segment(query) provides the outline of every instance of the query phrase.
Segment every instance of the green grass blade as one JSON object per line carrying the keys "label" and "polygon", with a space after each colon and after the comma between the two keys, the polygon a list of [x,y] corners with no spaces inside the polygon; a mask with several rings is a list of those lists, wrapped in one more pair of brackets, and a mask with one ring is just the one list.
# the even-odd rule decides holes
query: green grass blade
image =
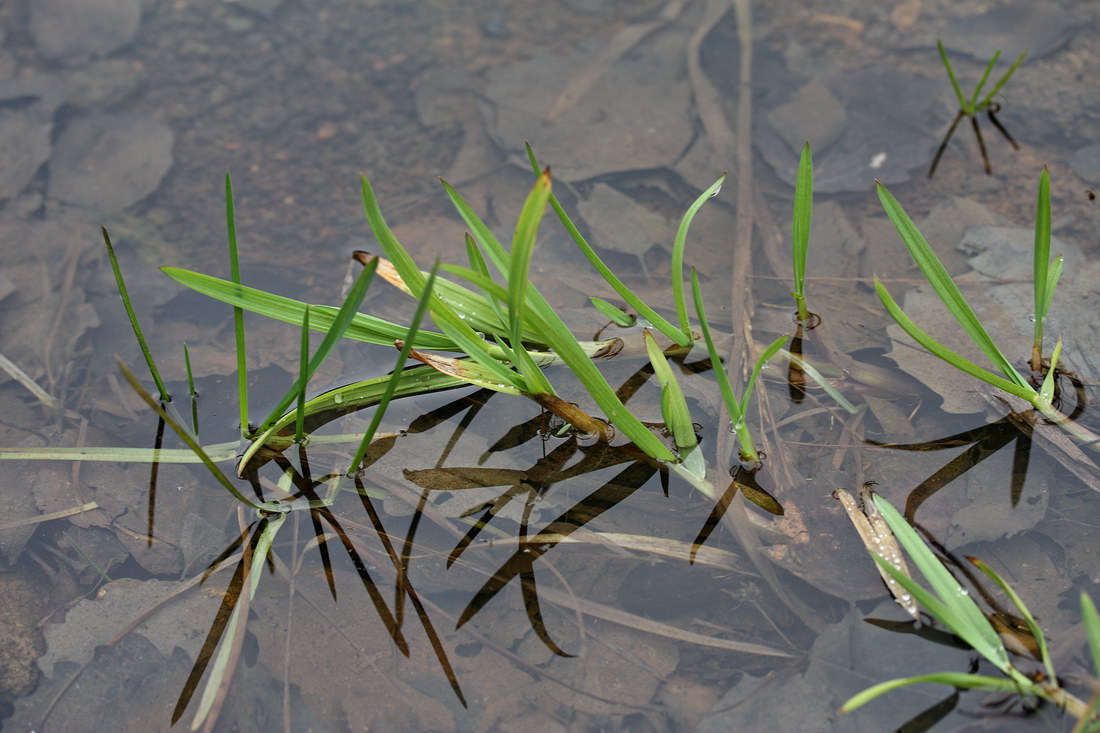
{"label": "green grass blade", "polygon": [[828,394],[833,400],[850,414],[856,414],[862,409],[855,406],[840,393],[814,366],[804,359],[782,348],[779,353],[791,360],[798,366],[802,368],[803,372]]}
{"label": "green grass blade", "polygon": [[809,321],[809,313],[805,300],[805,273],[811,225],[812,204],[813,171],[812,158],[809,143],[806,142],[801,153],[796,182],[792,221],[792,252],[794,283],[794,291],[791,295],[795,298],[799,322]]}
{"label": "green grass blade", "polygon": [[605,300],[592,296],[590,301],[596,309],[613,323],[620,327],[631,327],[635,325],[637,321],[636,317],[629,314]]}
{"label": "green grass blade", "polygon": [[1052,402],[1054,394],[1058,360],[1059,360],[1062,349],[1062,340],[1059,338],[1052,353],[1050,363],[1042,384],[1040,388],[1038,397],[1041,402],[1048,404]]}
{"label": "green grass blade", "polygon": [[[610,422],[647,454],[656,459],[668,462],[675,461],[675,455],[625,407],[580,344],[535,287],[530,287],[527,292],[527,304],[532,322],[540,324],[537,329],[546,343],[572,371]],[[500,272],[508,272],[510,268],[508,254],[488,228],[451,186],[443,182],[446,191],[456,209],[469,228],[476,241],[483,246],[489,259]]]}
{"label": "green grass blade", "polygon": [[740,445],[739,454],[742,460],[754,463],[759,462],[759,456],[744,418],[740,403],[736,398],[725,368],[714,342],[706,315],[697,271],[692,267],[691,279],[694,304],[700,327],[714,374],[718,383],[721,395]]}
{"label": "green grass blade", "polygon": [[963,94],[959,83],[949,60],[945,49],[941,41],[937,40],[937,46],[940,57],[946,69],[961,108],[967,110],[967,101]]}
{"label": "green grass blade", "polygon": [[160,402],[170,402],[171,398],[162,380],[134,310],[106,227],[101,227],[101,231],[114,275],[117,287],[129,320],[145,360],[151,376],[158,390]]}
{"label": "green grass blade", "polygon": [[[326,358],[347,329],[366,294],[377,267],[376,257],[361,271],[314,355],[310,359],[305,372],[301,373],[296,381],[259,426],[259,431],[266,430],[269,425],[277,420],[306,386],[309,380]],[[308,318],[308,309],[304,318]]]}
{"label": "green grass blade", "polygon": [[[435,297],[429,305],[429,311],[440,329],[451,338],[461,351],[479,364],[484,370],[495,375],[497,382],[513,385],[518,383],[516,373],[508,369],[490,355],[486,341],[457,313],[441,299]],[[361,188],[364,211],[369,224],[377,240],[414,297],[419,298],[423,292],[426,279],[409,254],[396,238],[383,217],[377,199],[367,178],[361,176]]]}
{"label": "green grass blade", "polygon": [[899,306],[882,283],[875,277],[875,287],[881,301],[888,312],[901,327],[916,341],[934,355],[958,369],[1004,391],[1034,403],[1038,396],[1037,392],[1028,384],[1021,386],[983,368],[944,346],[930,336],[917,326]]}
{"label": "green grass blade", "polygon": [[[477,243],[467,232],[465,238],[467,257],[471,270],[478,273],[487,280],[492,280],[487,263]],[[483,290],[482,294],[491,306],[500,324],[500,331],[487,331],[495,335],[502,335],[504,331],[504,326],[508,321],[500,298],[493,295],[487,290]]]}
{"label": "green grass blade", "polygon": [[978,110],[988,105],[993,98],[1002,88],[1027,56],[1026,50],[1019,56],[1008,70],[1000,79],[982,101],[976,105]]}
{"label": "green grass blade", "polygon": [[1052,262],[1047,275],[1047,280],[1044,291],[1045,299],[1042,308],[1044,316],[1049,315],[1051,305],[1064,265],[1064,255],[1059,254]]}
{"label": "green grass blade", "polygon": [[[305,412],[307,419],[315,415],[333,412],[345,413],[379,404],[392,378],[388,375],[350,384],[318,395],[306,403]],[[444,374],[428,366],[417,366],[403,371],[392,397],[405,397],[463,386],[468,382],[450,375]],[[263,447],[284,448],[292,444],[292,437],[283,437],[295,419],[294,412],[283,414],[265,431],[256,436],[240,459],[239,464],[243,469],[254,457]]]}
{"label": "green grass blade", "polygon": [[[233,314],[237,370],[237,384],[240,431],[245,435],[249,430],[249,406],[244,312],[240,306],[234,306]],[[235,222],[235,212],[233,190],[230,174],[227,169],[225,176],[225,195],[228,253],[230,268],[230,281],[240,286],[241,278]]]}
{"label": "green grass blade", "polygon": [[877,684],[857,694],[844,703],[840,710],[841,714],[851,712],[883,694],[909,685],[921,683],[937,683],[965,689],[975,689],[1014,695],[1018,693],[1017,685],[1011,680],[967,673],[942,672],[892,680]]}
{"label": "green grass blade", "polygon": [[693,341],[684,292],[683,263],[687,235],[692,221],[705,202],[718,194],[727,175],[723,173],[721,177],[705,190],[700,195],[689,207],[682,218],[675,237],[671,259],[672,293],[681,331],[690,344]]}
{"label": "green grass blade", "polygon": [[740,402],[741,414],[747,414],[749,401],[764,365],[780,350],[788,338],[788,334],[779,337],[767,347],[762,352],[755,363],[748,380]]}
{"label": "green grass blade", "polygon": [[404,372],[404,367],[417,331],[428,308],[439,267],[439,260],[437,259],[425,282],[425,290],[420,299],[395,363],[394,367],[386,382],[385,387],[367,429],[349,465],[347,475],[356,474],[361,468],[363,461],[389,404],[396,392]]}
{"label": "green grass blade", "polygon": [[881,183],[876,182],[876,189],[883,207],[916,263],[943,303],[975,344],[1006,378],[1022,387],[1030,388],[1026,380],[1015,369],[996,346],[932,249],[899,203]]}
{"label": "green grass blade", "polygon": [[523,336],[530,266],[541,220],[543,216],[551,190],[551,176],[548,168],[539,177],[527,198],[516,224],[509,260],[507,298],[510,344],[516,358],[516,366],[523,378],[528,392],[536,394],[555,394],[552,387],[542,372],[534,363],[523,346]]}
{"label": "green grass blade", "polygon": [[1083,622],[1086,632],[1087,640],[1093,664],[1093,675],[1100,678],[1100,615],[1098,615],[1096,607],[1088,593],[1082,592],[1080,598],[1081,609]]}
{"label": "green grass blade", "polygon": [[195,453],[217,481],[239,501],[252,508],[259,510],[277,512],[284,511],[277,504],[269,502],[255,503],[245,497],[217,466],[211,458],[188,431],[165,410],[142,386],[129,369],[122,361],[118,359],[118,365],[125,379],[146,404],[160,416],[165,422],[190,449]]}
{"label": "green grass blade", "polygon": [[1016,607],[1025,620],[1040,652],[1040,657],[1045,669],[1051,685],[1056,687],[1058,683],[1043,631],[1023,600],[1018,594],[1002,577],[983,561],[975,557],[967,557],[969,561],[975,565],[1001,589]]}
{"label": "green grass blade", "polygon": [[[192,271],[171,267],[161,267],[163,273],[180,284],[195,291],[234,306],[300,327],[303,321],[306,304],[300,301]],[[344,334],[346,338],[381,345],[390,346],[407,332],[405,327],[360,312],[355,317]],[[417,337],[416,348],[455,351],[459,350],[454,340],[444,334],[420,331]],[[311,305],[311,329],[325,332],[330,329],[339,308],[322,305]]]}
{"label": "green grass blade", "polygon": [[[947,611],[940,610],[937,618],[996,667],[1007,674],[1011,666],[1004,646],[992,625],[968,593],[947,570],[910,525],[885,498],[877,494],[872,499],[902,547],[925,578]],[[884,561],[887,571],[908,589],[916,583],[896,570],[890,563]],[[929,612],[933,612],[934,604],[930,607],[927,601],[919,599]]]}
{"label": "green grass blade", "polygon": [[1043,338],[1043,325],[1047,314],[1045,309],[1050,306],[1046,291],[1049,280],[1050,257],[1051,221],[1049,176],[1045,166],[1040,177],[1036,206],[1033,260],[1034,314],[1034,346],[1041,355]]}
{"label": "green grass blade", "polygon": [[195,389],[193,373],[187,345],[185,341],[182,345],[183,349],[185,368],[188,386],[189,401],[190,401],[193,432],[197,437],[199,433],[198,415],[197,406],[197,395]]}
{"label": "green grass blade", "polygon": [[[625,285],[606,265],[581,234],[555,196],[551,194],[549,201],[551,206],[574,241],[593,267],[626,303],[664,336],[685,347],[692,345],[692,339],[681,330],[661,316]],[[529,144],[526,148],[535,174],[541,170]],[[449,195],[453,189],[448,188]]]}
{"label": "green grass blade", "polygon": [[979,81],[974,90],[970,100],[970,109],[978,110],[977,102],[982,89],[987,81],[993,69],[1001,54],[1000,50],[997,50],[987,64]]}
{"label": "green grass blade", "polygon": [[309,363],[309,308],[307,305],[301,330],[299,375],[297,395],[297,404],[295,424],[295,442],[302,443],[304,436],[304,424],[305,408],[306,380],[300,376],[307,374]]}
{"label": "green grass blade", "polygon": [[649,359],[661,390],[661,407],[666,426],[671,434],[674,442],[683,456],[698,443],[693,421],[681,387],[664,353],[657,344],[650,331],[647,328],[644,332],[644,340]]}

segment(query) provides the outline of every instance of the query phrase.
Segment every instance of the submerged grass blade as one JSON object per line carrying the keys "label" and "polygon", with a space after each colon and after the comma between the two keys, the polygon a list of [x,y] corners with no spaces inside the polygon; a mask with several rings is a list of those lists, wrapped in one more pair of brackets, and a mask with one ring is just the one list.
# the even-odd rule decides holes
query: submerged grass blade
{"label": "submerged grass blade", "polygon": [[1083,622],[1086,632],[1088,645],[1093,664],[1093,675],[1100,679],[1100,615],[1098,615],[1096,607],[1088,593],[1082,592],[1080,598]]}
{"label": "submerged grass blade", "polygon": [[199,429],[197,403],[197,394],[195,388],[193,373],[187,343],[182,343],[189,398],[191,408],[192,426],[194,435],[197,437],[199,433]]}
{"label": "submerged grass blade", "polygon": [[794,284],[794,290],[792,294],[795,299],[799,321],[804,323],[809,320],[809,313],[805,300],[805,273],[811,224],[813,175],[812,158],[809,143],[806,142],[801,153],[796,182],[792,221],[792,253]]}
{"label": "submerged grass blade", "polygon": [[301,331],[300,346],[300,356],[297,404],[295,423],[295,442],[302,443],[304,436],[305,397],[307,380],[301,376],[307,374],[309,362],[309,305],[305,312]]}
{"label": "submerged grass blade", "polygon": [[145,360],[151,376],[158,390],[160,402],[170,402],[171,398],[162,380],[134,310],[106,227],[101,227],[101,231],[114,275],[117,287],[129,320]]}
{"label": "submerged grass blade", "polygon": [[883,207],[914,260],[943,303],[975,344],[1005,378],[1030,391],[1030,386],[996,346],[936,255],[903,208],[881,183],[876,182],[876,189]]}

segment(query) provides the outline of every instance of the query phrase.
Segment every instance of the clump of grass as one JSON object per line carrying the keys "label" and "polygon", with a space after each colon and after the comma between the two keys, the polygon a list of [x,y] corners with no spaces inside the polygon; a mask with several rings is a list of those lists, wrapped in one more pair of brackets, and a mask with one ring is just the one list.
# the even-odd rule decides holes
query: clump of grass
{"label": "clump of grass", "polygon": [[1022,53],[984,97],[980,96],[994,66],[1000,57],[999,49],[989,61],[980,79],[969,98],[965,97],[942,42],[937,40],[938,52],[946,70],[959,103],[959,110],[941,142],[928,171],[928,178],[932,177],[945,150],[959,122],[966,116],[970,119],[979,147],[986,175],[991,175],[992,171],[977,117],[984,110],[990,122],[1016,150],[1020,146],[995,115],[1000,111],[1000,105],[992,99],[1009,80],[1026,56],[1026,52]]}
{"label": "clump of grass", "polygon": [[[1063,347],[1060,338],[1054,347],[1041,383],[1036,385],[1016,369],[994,342],[928,243],[903,208],[881,183],[876,182],[876,189],[883,207],[914,260],[942,302],[973,342],[997,370],[998,374],[974,363],[943,345],[928,334],[905,313],[882,283],[876,277],[875,287],[881,301],[894,320],[915,340],[936,356],[960,370],[1012,395],[1030,402],[1040,414],[1081,437],[1088,437],[1054,408],[1056,367]],[[1049,180],[1045,169],[1040,179],[1036,239],[1034,280],[1036,311],[1036,326],[1032,349],[1032,366],[1044,367],[1042,356],[1042,324],[1048,314],[1056,284],[1062,268],[1060,256],[1052,264],[1048,261],[1050,235]]]}
{"label": "clump of grass", "polygon": [[[999,634],[979,606],[894,507],[881,496],[874,495],[874,504],[900,544],[931,588],[927,589],[896,567],[885,556],[871,553],[879,568],[912,595],[923,609],[1002,673],[1003,677],[960,672],[942,672],[892,680],[877,684],[850,698],[841,708],[842,713],[851,711],[892,690],[918,683],[938,683],[957,688],[982,690],[1045,700],[1067,711],[1079,721],[1075,731],[1100,731],[1100,720],[1097,716],[1097,698],[1088,704],[1062,687],[1056,674],[1044,633],[1020,596],[989,566],[976,558],[968,558],[1002,590],[1018,609],[1037,645],[1044,674],[1029,675],[1014,664]],[[1094,604],[1087,594],[1081,593],[1080,603],[1095,673],[1100,677],[1100,622]]]}

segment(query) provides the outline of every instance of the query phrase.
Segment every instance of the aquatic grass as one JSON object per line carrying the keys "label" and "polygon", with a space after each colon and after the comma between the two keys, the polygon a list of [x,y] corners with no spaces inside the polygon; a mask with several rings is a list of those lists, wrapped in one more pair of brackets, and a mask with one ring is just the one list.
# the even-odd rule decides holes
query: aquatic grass
{"label": "aquatic grass", "polygon": [[756,383],[766,362],[781,350],[787,336],[780,336],[763,350],[755,363],[741,398],[736,397],[721,359],[714,342],[705,312],[701,288],[696,270],[693,267],[691,275],[693,301],[708,354],[725,405],[730,418],[732,429],[738,436],[739,447],[739,456],[743,462],[757,467],[761,461],[747,423],[746,416],[749,401]]}
{"label": "aquatic grass", "polygon": [[977,119],[977,115],[984,111],[992,124],[1016,150],[1020,146],[995,115],[1000,111],[1000,105],[993,102],[993,98],[1009,80],[1028,53],[1024,51],[984,97],[978,98],[991,74],[993,68],[1000,57],[1001,51],[997,50],[986,66],[980,79],[969,98],[965,96],[942,42],[938,40],[937,47],[939,55],[948,75],[959,104],[959,110],[937,149],[927,175],[931,178],[959,122],[965,117],[969,117],[978,143],[985,170],[988,176],[992,173],[987,152]]}
{"label": "aquatic grass", "polygon": [[[727,176],[724,172],[721,177],[699,195],[682,218],[673,244],[672,265],[672,286],[679,327],[672,324],[660,315],[627,286],[611,271],[585,239],[553,194],[549,198],[550,205],[569,234],[593,267],[626,303],[659,332],[681,347],[687,347],[693,344],[694,338],[687,320],[686,299],[683,292],[683,264],[687,233],[694,217],[705,201],[719,193]],[[527,154],[533,170],[538,173],[541,168],[530,145],[525,144]]]}
{"label": "aquatic grass", "polygon": [[812,157],[809,144],[807,141],[801,152],[796,181],[792,220],[792,255],[794,282],[793,296],[797,307],[797,319],[800,324],[808,324],[811,316],[806,304],[805,295],[805,277],[811,224],[812,208],[813,171]]}
{"label": "aquatic grass", "polygon": [[[960,584],[896,509],[880,495],[873,495],[874,504],[901,546],[931,587],[926,588],[896,568],[883,556],[871,553],[877,565],[914,597],[921,607],[1003,674],[1003,678],[971,673],[941,672],[891,680],[874,685],[847,700],[840,709],[841,713],[851,712],[887,692],[917,683],[937,683],[963,689],[975,689],[1046,700],[1067,711],[1086,726],[1094,726],[1093,709],[1058,684],[1042,631],[1019,595],[990,567],[979,560],[971,560],[1005,592],[1024,618],[1038,643],[1046,675],[1029,676],[1014,665],[1004,644],[994,627],[966,589]],[[1088,611],[1091,601],[1083,595],[1081,604],[1090,647],[1100,668],[1100,622],[1089,628]]]}
{"label": "aquatic grass", "polygon": [[[239,425],[242,436],[247,438],[250,434],[247,365],[246,345],[244,319],[244,309],[235,304],[233,310],[238,399]],[[230,269],[230,281],[238,286],[242,285],[235,222],[235,209],[232,182],[228,169],[225,175],[225,202],[228,254]]]}
{"label": "aquatic grass", "polygon": [[[941,301],[970,339],[1000,373],[994,373],[956,353],[930,336],[903,311],[880,280],[875,278],[876,292],[890,315],[912,338],[936,356],[960,370],[1006,392],[1029,402],[1046,418],[1061,425],[1068,431],[1080,437],[1088,437],[1054,408],[1054,376],[1044,380],[1039,390],[1012,365],[995,343],[942,264],[938,257],[903,208],[883,185],[876,181],[876,190],[883,207],[910,254]],[[1036,301],[1042,303],[1035,320],[1045,319],[1061,267],[1057,260],[1052,267],[1039,269],[1035,274]],[[1049,228],[1049,214],[1041,214],[1037,223],[1037,243],[1049,242],[1049,235],[1043,233]],[[1049,206],[1049,186],[1043,174],[1040,185],[1040,210],[1045,200]],[[1036,262],[1046,262],[1046,252],[1036,254]],[[1056,372],[1057,355],[1048,374]],[[1060,356],[1060,340],[1056,350]]]}
{"label": "aquatic grass", "polygon": [[101,232],[106,248],[118,291],[126,312],[130,324],[151,376],[157,388],[160,401],[166,403],[171,402],[171,397],[160,375],[134,309],[109,235],[106,227],[101,227]]}
{"label": "aquatic grass", "polygon": [[1033,374],[1041,374],[1043,370],[1043,327],[1051,306],[1055,290],[1064,265],[1064,256],[1060,254],[1051,262],[1050,257],[1051,221],[1049,173],[1044,165],[1040,178],[1036,207],[1033,261],[1034,315],[1033,344],[1030,365]]}

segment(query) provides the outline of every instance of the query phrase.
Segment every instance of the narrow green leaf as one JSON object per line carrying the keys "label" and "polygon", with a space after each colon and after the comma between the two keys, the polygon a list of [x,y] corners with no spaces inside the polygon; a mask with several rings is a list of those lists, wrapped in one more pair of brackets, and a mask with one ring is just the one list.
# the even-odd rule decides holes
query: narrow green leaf
{"label": "narrow green leaf", "polygon": [[1049,314],[1051,305],[1064,265],[1064,256],[1060,254],[1055,258],[1051,264],[1047,275],[1047,279],[1044,290],[1045,299],[1042,305],[1042,311],[1044,318]]}
{"label": "narrow green leaf", "polygon": [[801,367],[806,376],[808,376],[830,396],[841,407],[851,414],[856,414],[862,408],[857,408],[838,391],[814,366],[804,359],[782,348],[779,352],[798,366]]}
{"label": "narrow green leaf", "polygon": [[1011,77],[1023,61],[1028,54],[1025,50],[1016,60],[985,97],[975,107],[979,110],[987,106]]}
{"label": "narrow green leaf", "polygon": [[[528,287],[527,305],[533,323],[541,323],[537,329],[543,336],[546,343],[576,376],[611,423],[648,455],[658,460],[673,462],[676,456],[626,408],[574,336],[536,288]],[[471,230],[474,239],[485,248],[485,254],[500,272],[509,272],[509,256],[489,229],[451,186],[443,182],[446,191],[456,209]]]}
{"label": "narrow green leaf", "polygon": [[977,111],[978,107],[977,102],[982,89],[987,81],[992,70],[996,63],[999,59],[1001,54],[1000,50],[997,50],[986,66],[981,77],[972,94],[969,105],[969,109]]}
{"label": "narrow green leaf", "polygon": [[943,303],[975,344],[1007,379],[1026,389],[1031,389],[1025,378],[1021,376],[996,346],[932,249],[901,206],[881,183],[876,182],[876,189],[883,207],[916,263]]}
{"label": "narrow green leaf", "polygon": [[[377,267],[377,257],[364,267],[357,278],[317,350],[308,362],[306,371],[300,374],[298,378],[260,425],[259,431],[263,431],[281,415],[298,396],[312,376],[327,357],[347,329],[366,294]],[[308,318],[308,309],[303,319]]]}
{"label": "narrow green leaf", "polygon": [[[295,442],[302,443],[304,436],[305,397],[306,391],[306,380],[298,379],[298,385],[297,404],[295,426]],[[308,372],[309,358],[309,306],[307,305],[301,330],[299,375],[304,375]]]}
{"label": "narrow green leaf", "polygon": [[145,403],[160,416],[177,435],[199,458],[216,480],[239,501],[254,509],[275,512],[282,512],[286,509],[273,502],[255,503],[245,497],[217,466],[213,460],[186,429],[167,412],[162,405],[153,399],[122,361],[118,359],[118,365],[125,379]]}
{"label": "narrow green leaf", "polygon": [[748,404],[760,374],[765,365],[778,351],[782,349],[782,345],[786,342],[788,335],[784,335],[779,337],[763,350],[755,363],[748,380],[743,394],[740,401],[740,410],[742,414],[748,413]]}
{"label": "narrow green leaf", "polygon": [[[1006,650],[994,628],[968,593],[947,570],[908,523],[886,499],[876,494],[873,499],[881,514],[916,567],[923,575],[941,602],[950,612],[947,617],[939,619],[956,634],[999,669],[1007,674],[1011,667]],[[891,573],[903,586],[910,587],[907,582],[915,586],[915,582],[899,573]],[[934,604],[929,604],[927,600],[918,598],[928,611],[933,612]],[[892,565],[886,563],[888,571],[893,569]]]}
{"label": "narrow green leaf", "polygon": [[160,401],[166,403],[170,402],[171,398],[162,380],[140,326],[138,319],[134,310],[106,227],[101,227],[101,231],[107,251],[118,290],[133,331],[144,357],[151,376],[157,387]]}
{"label": "narrow green leaf", "polygon": [[631,315],[616,307],[607,301],[594,296],[589,299],[597,310],[606,317],[614,324],[621,327],[633,327],[637,322],[636,317]]}
{"label": "narrow green leaf", "polygon": [[801,153],[796,182],[792,221],[792,254],[794,281],[794,296],[796,303],[799,321],[805,322],[810,318],[805,299],[805,273],[811,225],[812,209],[813,167],[809,143],[806,142]]}
{"label": "narrow green leaf", "polygon": [[671,259],[672,290],[674,302],[678,317],[680,330],[690,343],[693,339],[687,313],[686,299],[684,293],[683,263],[687,235],[692,221],[705,202],[718,194],[727,175],[723,173],[721,177],[709,187],[691,204],[680,222],[674,242]]}
{"label": "narrow green leaf", "polygon": [[1018,594],[1003,578],[981,559],[974,557],[968,557],[969,561],[975,565],[1001,589],[1017,608],[1027,624],[1030,632],[1035,640],[1040,653],[1040,657],[1052,686],[1058,686],[1057,678],[1043,631],[1023,600]]}
{"label": "narrow green leaf", "polygon": [[1045,166],[1040,177],[1036,207],[1033,258],[1034,320],[1034,345],[1041,355],[1043,338],[1043,327],[1050,301],[1047,297],[1046,291],[1049,280],[1051,225],[1049,174]]}
{"label": "narrow green leaf", "polygon": [[740,402],[736,398],[725,368],[714,342],[706,315],[697,271],[693,267],[691,277],[694,305],[709,358],[730,420],[738,436],[741,457],[747,461],[757,462],[759,458],[745,421]]}
{"label": "narrow green leaf", "polygon": [[516,224],[509,261],[508,282],[508,295],[509,337],[512,348],[517,359],[516,366],[523,378],[529,392],[537,394],[554,394],[553,389],[542,372],[533,362],[523,346],[523,327],[526,308],[530,266],[541,220],[543,216],[551,190],[551,180],[549,168],[541,174],[529,194]]}
{"label": "narrow green leaf", "polygon": [[1020,385],[993,373],[973,363],[936,341],[917,326],[899,306],[882,283],[875,277],[876,291],[888,312],[901,327],[916,341],[933,354],[956,368],[997,388],[1033,403],[1038,399],[1038,393],[1028,384]]}
{"label": "narrow green leaf", "polygon": [[841,714],[851,712],[885,693],[910,685],[920,683],[937,683],[965,689],[976,689],[1012,695],[1019,693],[1016,684],[1011,680],[980,675],[950,672],[941,672],[881,682],[865,690],[846,701],[840,709]]}
{"label": "narrow green leaf", "polygon": [[1080,598],[1082,617],[1088,644],[1093,663],[1094,676],[1100,678],[1100,615],[1098,615],[1096,607],[1088,593],[1082,592]]}
{"label": "narrow green leaf", "polygon": [[[300,327],[303,321],[306,304],[296,300],[192,271],[171,267],[161,267],[162,272],[170,278],[190,289],[231,305]],[[390,346],[406,332],[405,327],[359,312],[345,331],[345,338],[376,344]],[[454,340],[443,334],[420,331],[415,348],[455,351],[459,350]],[[339,308],[322,305],[311,305],[311,329],[321,331],[329,331]]]}
{"label": "narrow green leaf", "polygon": [[191,412],[193,433],[198,437],[199,431],[197,404],[197,395],[195,389],[193,373],[187,343],[183,342],[183,349],[185,368],[187,378],[189,399],[191,408]]}
{"label": "narrow green leaf", "polygon": [[404,372],[404,367],[417,331],[427,310],[440,264],[438,258],[426,281],[424,292],[420,299],[395,363],[394,367],[386,382],[384,391],[378,401],[378,405],[364,434],[357,451],[349,464],[347,474],[352,475],[358,472],[389,404],[397,390]]}
{"label": "narrow green leaf", "polygon": [[[569,234],[593,267],[626,303],[663,335],[681,346],[690,346],[693,340],[681,330],[661,316],[632,291],[608,268],[581,234],[555,196],[551,193],[550,204]],[[529,144],[526,149],[536,175],[541,170]],[[453,189],[448,188],[449,195]]]}
{"label": "narrow green leaf", "polygon": [[1059,338],[1052,353],[1050,364],[1038,394],[1038,399],[1044,403],[1050,404],[1054,395],[1057,367],[1062,348],[1062,340]]}
{"label": "narrow green leaf", "polygon": [[[451,338],[461,351],[479,364],[486,372],[495,374],[498,382],[512,383],[515,375],[489,354],[487,342],[457,313],[441,299],[435,297],[429,305],[429,311],[440,329]],[[426,279],[409,254],[393,234],[385,220],[368,179],[362,175],[361,188],[364,211],[369,224],[377,240],[414,297],[418,298],[422,295]]]}
{"label": "narrow green leaf", "polygon": [[937,46],[940,57],[946,69],[961,108],[967,110],[967,101],[963,94],[959,83],[949,60],[945,49],[941,41],[937,40]]}
{"label": "narrow green leaf", "polygon": [[661,390],[661,405],[663,418],[677,448],[683,455],[698,443],[692,418],[680,385],[663,352],[650,332],[647,328],[644,332],[644,340],[648,356]]}
{"label": "narrow green leaf", "polygon": [[[249,401],[244,313],[242,307],[235,305],[233,310],[236,360],[239,424],[243,436],[249,432]],[[241,277],[235,221],[235,210],[232,183],[228,169],[225,175],[225,201],[230,281],[239,286],[241,282]]]}

